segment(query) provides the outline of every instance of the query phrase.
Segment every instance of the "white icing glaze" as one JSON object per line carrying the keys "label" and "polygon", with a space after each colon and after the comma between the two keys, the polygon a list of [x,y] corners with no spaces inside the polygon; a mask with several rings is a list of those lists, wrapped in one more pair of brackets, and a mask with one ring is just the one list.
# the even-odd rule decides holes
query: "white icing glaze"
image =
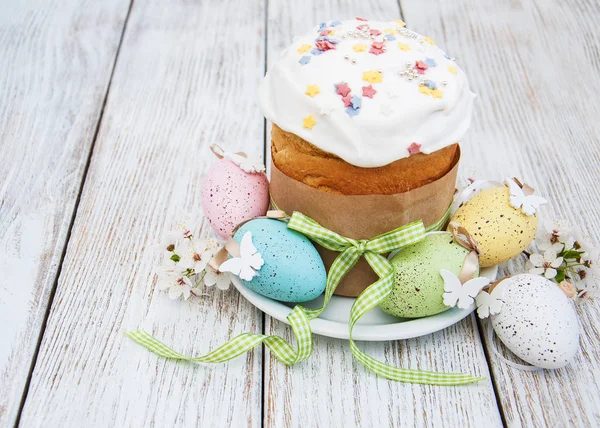
{"label": "white icing glaze", "polygon": [[[325,151],[335,154],[351,164],[362,167],[378,167],[409,156],[408,148],[414,142],[421,145],[421,152],[428,154],[461,140],[470,125],[473,100],[475,96],[470,90],[466,76],[442,50],[428,43],[423,37],[392,22],[350,20],[333,27],[328,21],[326,29],[334,30],[332,38],[338,41],[336,48],[324,51],[317,55],[311,53],[320,34],[318,26],[304,36],[295,39],[294,43],[282,52],[281,57],[267,73],[259,89],[259,103],[266,118],[288,132],[295,134]],[[346,81],[353,94],[360,98],[361,106],[355,116],[348,115],[341,95],[337,94],[335,84]],[[414,65],[417,60],[425,61],[429,57],[438,64],[412,81],[398,73],[407,69],[408,62]],[[371,83],[377,93],[371,98],[362,95],[362,87],[371,84],[363,79],[363,72],[383,71],[382,83]],[[383,34],[374,40],[345,34],[355,31],[357,26],[365,24]],[[372,42],[382,39],[386,29],[392,29],[395,40],[385,40],[386,51],[378,55],[369,52]],[[421,78],[437,83],[437,89],[443,91],[443,98],[435,98],[420,91]],[[311,129],[305,128],[303,118],[313,115],[316,124]],[[317,84],[320,92],[312,97],[306,94],[308,86]],[[352,47],[358,44],[366,45],[365,51],[356,53]],[[297,51],[302,45],[310,45],[310,49],[303,53]],[[306,65],[298,62],[305,56],[311,58]],[[401,42],[411,49],[404,52],[399,46]],[[456,67],[456,75],[450,72],[448,66]],[[414,37],[404,35],[408,30]]]}

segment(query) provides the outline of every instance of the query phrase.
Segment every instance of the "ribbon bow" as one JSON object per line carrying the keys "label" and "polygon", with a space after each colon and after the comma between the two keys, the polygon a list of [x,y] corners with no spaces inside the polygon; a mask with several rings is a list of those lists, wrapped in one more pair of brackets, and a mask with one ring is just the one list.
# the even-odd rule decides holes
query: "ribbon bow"
{"label": "ribbon bow", "polygon": [[308,312],[318,311],[320,316],[342,279],[356,264],[362,255],[378,275],[378,269],[383,273],[385,286],[389,285],[390,291],[393,284],[393,269],[391,265],[382,255],[418,242],[424,238],[426,231],[421,221],[414,222],[369,240],[357,240],[344,237],[322,226],[312,219],[298,212],[294,212],[288,223],[288,228],[299,232],[325,248],[341,253],[333,262],[328,274],[323,307]]}
{"label": "ribbon bow", "polygon": [[[482,379],[459,373],[456,374],[405,369],[382,363],[360,350],[352,337],[352,332],[355,325],[362,316],[385,299],[391,292],[394,286],[394,269],[390,262],[381,255],[416,243],[423,239],[427,231],[421,221],[414,222],[369,240],[356,240],[344,237],[319,225],[316,221],[298,212],[294,212],[288,224],[288,228],[298,231],[329,250],[340,252],[332,264],[328,274],[323,307],[315,310],[316,317],[322,312],[341,280],[359,260],[362,255],[380,278],[360,294],[352,306],[350,316],[350,346],[353,356],[366,367],[377,374],[391,380],[411,383],[435,385],[458,385],[476,382]],[[436,228],[443,224],[441,220],[432,227]]]}
{"label": "ribbon bow", "polygon": [[455,242],[471,252],[466,257],[461,270],[458,276],[461,283],[463,284],[474,277],[479,265],[479,256],[481,253],[481,248],[477,242],[469,233],[466,229],[457,222],[450,222],[448,226],[448,230],[452,235]]}

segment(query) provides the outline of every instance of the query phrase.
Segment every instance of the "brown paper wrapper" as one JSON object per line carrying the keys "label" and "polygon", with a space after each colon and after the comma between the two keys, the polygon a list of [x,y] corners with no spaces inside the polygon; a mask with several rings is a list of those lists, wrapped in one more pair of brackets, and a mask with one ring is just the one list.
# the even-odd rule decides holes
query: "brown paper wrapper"
{"label": "brown paper wrapper", "polygon": [[[460,151],[454,166],[448,173],[436,181],[404,193],[389,195],[339,195],[320,191],[285,175],[272,162],[270,188],[271,196],[278,208],[291,215],[294,211],[298,211],[310,217],[326,228],[346,237],[356,239],[370,239],[417,220],[422,220],[426,227],[437,222],[445,213],[453,199],[460,155]],[[356,297],[368,286],[379,279],[362,257],[355,267],[346,275],[337,288],[334,294],[338,295]],[[328,271],[338,253],[316,246]]]}

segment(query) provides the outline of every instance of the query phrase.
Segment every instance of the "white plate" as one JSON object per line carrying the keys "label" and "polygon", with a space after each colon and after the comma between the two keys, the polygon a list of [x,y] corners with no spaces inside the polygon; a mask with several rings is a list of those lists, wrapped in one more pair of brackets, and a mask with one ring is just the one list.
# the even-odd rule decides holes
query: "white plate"
{"label": "white plate", "polygon": [[[354,340],[373,341],[380,341],[406,339],[426,335],[446,328],[458,322],[470,314],[474,310],[474,306],[466,310],[455,308],[433,316],[416,319],[403,319],[392,316],[375,307],[360,319],[354,329],[353,336]],[[349,327],[348,323],[350,310],[356,298],[333,296],[328,305],[320,317],[311,321],[311,326],[315,334],[342,339],[349,339]],[[257,293],[248,288],[236,276],[233,283],[243,296],[255,306],[272,317],[287,324],[287,317],[294,305],[273,300]],[[496,277],[498,268],[494,267],[481,269],[481,275],[493,281]],[[317,308],[321,306],[323,301],[323,296],[301,305],[311,308]]]}

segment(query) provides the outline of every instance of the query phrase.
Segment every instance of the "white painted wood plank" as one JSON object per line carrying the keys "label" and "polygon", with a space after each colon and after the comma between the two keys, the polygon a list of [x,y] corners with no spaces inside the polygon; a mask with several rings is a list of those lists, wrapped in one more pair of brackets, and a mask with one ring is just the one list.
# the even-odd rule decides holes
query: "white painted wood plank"
{"label": "white painted wood plank", "polygon": [[[472,128],[463,145],[463,173],[470,174],[475,170],[479,178],[499,178],[516,175],[523,177],[552,201],[542,212],[543,217],[567,219],[587,229],[596,243],[600,242],[600,190],[597,185],[600,178],[600,132],[598,125],[600,102],[596,95],[600,89],[600,34],[596,28],[600,16],[600,4],[592,0],[574,2],[548,1],[497,2],[492,0],[430,1],[402,0],[406,20],[416,31],[429,31],[430,36],[451,54],[457,56],[459,64],[467,69],[474,91],[479,94]],[[561,370],[536,373],[522,372],[508,367],[492,356],[491,363],[503,413],[508,426],[600,426],[600,359],[599,344],[600,302],[596,301],[579,306],[578,311],[582,324],[581,352],[569,366]],[[506,274],[524,271],[519,263],[509,263],[501,271]]]}
{"label": "white painted wood plank", "polygon": [[208,296],[192,303],[173,302],[155,287],[152,271],[160,258],[151,245],[172,223],[189,214],[199,222],[202,211],[200,193],[201,176],[214,159],[207,146],[214,142],[225,142],[233,149],[263,148],[263,122],[255,102],[255,91],[264,70],[264,10],[262,2],[223,1],[219,2],[147,1],[133,4],[100,130],[49,319],[21,420],[23,426],[137,426],[261,426],[262,349],[224,365],[205,366],[173,362],[155,356],[123,336],[123,331],[142,328],[186,354],[197,355],[211,350],[239,332],[262,332],[262,315],[233,289],[226,293],[208,289]]}
{"label": "white painted wood plank", "polygon": [[102,2],[69,0],[63,1],[46,0],[22,1],[1,0],[0,8],[0,426],[10,426],[15,422],[42,328],[49,300],[65,245],[75,205],[115,58],[129,2],[112,0]]}
{"label": "white painted wood plank", "polygon": [[[293,426],[481,426],[485,422],[487,427],[501,426],[501,420],[490,381],[463,387],[421,386],[395,383],[379,378],[354,361],[347,341],[315,336],[315,352],[309,360],[293,367],[284,367],[269,354],[265,361],[265,425],[270,427]],[[413,340],[377,343],[363,343],[361,348],[376,358],[396,366],[445,371],[462,371],[489,377],[488,368],[474,318],[470,318],[444,331]],[[292,9],[282,2],[269,2],[268,47],[268,62],[275,60],[279,52],[291,42],[293,37],[322,21],[332,19],[344,19],[360,16],[372,19],[399,19],[400,14],[397,2],[388,1],[318,2],[304,2],[301,8]],[[281,335],[291,340],[290,328],[267,316],[267,333]]]}

